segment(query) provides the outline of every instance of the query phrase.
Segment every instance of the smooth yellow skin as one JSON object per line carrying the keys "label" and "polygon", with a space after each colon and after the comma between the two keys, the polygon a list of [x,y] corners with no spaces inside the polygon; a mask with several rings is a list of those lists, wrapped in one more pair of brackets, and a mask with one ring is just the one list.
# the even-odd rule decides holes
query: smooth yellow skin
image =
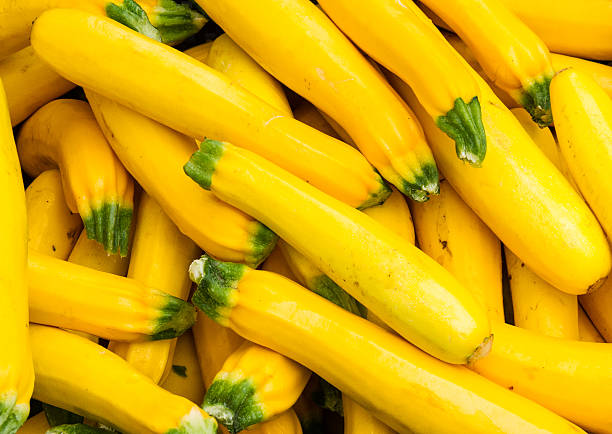
{"label": "smooth yellow skin", "polygon": [[592,293],[579,297],[579,301],[582,306],[597,329],[608,343],[612,341],[612,279],[608,278],[600,288]]}
{"label": "smooth yellow skin", "polygon": [[[196,145],[192,138],[188,137],[93,92],[87,91],[88,98],[99,122],[113,149],[125,166],[147,193],[158,202],[170,219],[175,223],[179,230],[204,250],[215,257],[234,262],[248,262],[253,250],[250,238],[259,225],[256,221],[242,212],[222,202],[212,194],[199,188],[184,173],[182,167],[196,149]],[[207,222],[204,226],[202,218]]]}
{"label": "smooth yellow skin", "polygon": [[262,265],[261,269],[266,271],[270,271],[284,276],[292,280],[296,281],[297,277],[296,277],[287,261],[284,256],[279,243],[272,252],[266,260]]}
{"label": "smooth yellow skin", "polygon": [[54,169],[43,172],[29,185],[25,192],[28,223],[28,247],[40,253],[62,259],[67,259],[75,244],[83,226],[79,215],[71,213],[66,204],[61,182],[59,171]]}
{"label": "smooth yellow skin", "polygon": [[43,411],[32,417],[26,421],[26,422],[18,431],[19,434],[45,434],[50,427],[46,418],[45,412]]}
{"label": "smooth yellow skin", "polygon": [[452,109],[457,98],[462,98],[465,103],[469,103],[479,92],[479,86],[466,65],[422,11],[411,1],[401,2],[390,0],[320,0],[321,6],[339,27],[346,34],[375,60],[407,82],[418,96],[419,100],[434,120],[440,116],[444,116]]}
{"label": "smooth yellow skin", "polygon": [[102,245],[96,241],[88,238],[86,233],[82,231],[73,249],[68,258],[69,262],[107,273],[111,273],[120,276],[126,276],[129,264],[129,257],[122,257],[118,254],[109,255],[104,249]]}
{"label": "smooth yellow skin", "polygon": [[45,170],[56,168],[60,170],[66,200],[71,211],[79,213],[84,220],[91,215],[92,209],[100,207],[103,203],[116,202],[121,206],[127,208],[133,208],[133,180],[113,152],[97,124],[89,105],[84,101],[63,99],[50,102],[35,113],[21,128],[17,143],[20,161],[25,172],[35,177]]}
{"label": "smooth yellow skin", "polygon": [[[136,280],[147,286],[154,287],[174,296],[184,299],[188,298],[191,285],[188,274],[184,272],[201,251],[190,239],[183,235],[155,201],[144,192],[140,199],[128,273],[128,277]],[[130,343],[110,341],[109,348],[156,383],[160,383],[169,375],[176,343],[176,338],[150,342]]]}
{"label": "smooth yellow skin", "polygon": [[108,339],[131,341],[150,339],[162,309],[167,302],[166,294],[160,291],[156,291],[138,281],[91,269],[30,251],[28,265],[29,306],[30,318],[32,322],[81,331]]}
{"label": "smooth yellow skin", "polygon": [[27,257],[27,245],[26,204],[23,184],[19,162],[15,147],[4,89],[0,79],[0,187],[0,199],[7,211],[0,214],[0,227],[2,231],[0,238],[0,247],[4,253],[0,266],[0,348],[4,349],[0,354],[0,394],[6,399],[11,396],[16,399],[14,410],[27,416],[34,380],[28,331],[28,292],[26,275]]}
{"label": "smooth yellow skin", "polygon": [[566,0],[545,0],[534,2],[527,0],[500,0],[544,41],[551,51],[581,57],[604,60],[612,60],[612,48],[608,42],[612,37],[612,29],[610,25],[612,18],[612,4],[607,0],[588,0],[584,1]]}
{"label": "smooth yellow skin", "polygon": [[551,53],[554,68],[557,72],[567,68],[574,68],[579,71],[589,74],[606,92],[612,98],[612,67],[604,64],[566,55]]}
{"label": "smooth yellow skin", "polygon": [[335,130],[322,114],[310,103],[304,100],[294,109],[293,113],[295,118],[300,121],[332,137],[342,140],[341,138]]}
{"label": "smooth yellow skin", "polygon": [[606,341],[604,339],[599,332],[595,327],[588,316],[585,312],[583,308],[579,305],[578,310],[578,318],[579,336],[579,340],[589,342],[597,342],[602,343]]}
{"label": "smooth yellow skin", "polygon": [[343,402],[344,424],[344,434],[393,434],[396,432],[376,418],[370,413],[346,395],[343,395],[342,402]]}
{"label": "smooth yellow skin", "polygon": [[206,63],[209,54],[214,41],[211,41],[195,46],[184,51],[184,53],[203,63]]}
{"label": "smooth yellow skin", "polygon": [[575,295],[564,293],[551,286],[536,275],[506,247],[505,254],[514,313],[514,321],[516,326],[549,336],[577,340],[579,339],[578,307],[578,301]]}
{"label": "smooth yellow skin", "polygon": [[212,178],[212,191],[221,199],[256,217],[370,310],[408,340],[433,355],[450,363],[465,363],[489,336],[489,325],[484,310],[468,291],[438,264],[407,241],[363,213],[329,196],[253,153],[226,143],[222,156],[217,162]]}
{"label": "smooth yellow skin", "polygon": [[200,368],[198,362],[192,333],[189,330],[178,338],[174,352],[173,358],[170,365],[180,367],[185,367],[185,377],[181,376],[171,369],[169,374],[161,386],[165,389],[177,395],[182,396],[197,404],[201,404],[205,393],[205,389]]}
{"label": "smooth yellow skin", "polygon": [[548,49],[542,40],[502,4],[501,0],[422,0],[426,5],[452,28],[470,48],[478,61],[491,80],[515,98],[520,98],[523,89],[528,88],[534,81],[552,77],[554,72]]}
{"label": "smooth yellow skin", "polygon": [[[329,193],[346,201],[354,206],[359,206],[381,191],[380,178],[360,153],[349,146],[284,115],[241,87],[233,84],[231,79],[183,53],[143,36],[104,17],[98,17],[78,10],[57,9],[44,12],[37,20],[32,32],[31,41],[36,53],[64,76],[82,86],[103,95],[187,135],[201,140],[206,137],[237,143],[260,154]],[[180,104],[176,104],[178,95],[182,95]],[[347,174],[339,179],[338,173]]]}
{"label": "smooth yellow skin", "polygon": [[424,127],[442,173],[464,201],[500,239],[510,249],[538,275],[560,290],[574,295],[583,294],[598,287],[610,269],[610,251],[603,232],[593,214],[563,176],[538,148],[513,115],[482,82],[483,89],[482,114],[487,136],[487,157],[481,169],[471,168],[457,160],[449,138],[434,124],[406,85],[396,78],[390,77],[392,84],[415,110]]}
{"label": "smooth yellow skin", "polygon": [[[402,179],[411,182],[416,182],[415,176],[422,175],[422,164],[434,164],[433,158],[414,115],[391,90],[380,73],[370,64],[324,13],[308,0],[247,0],[198,0],[197,2],[242,48],[275,77],[336,120],[350,135],[364,155],[379,171],[385,179],[401,188]],[[227,140],[243,146],[240,141]]]}
{"label": "smooth yellow skin", "polygon": [[43,105],[67,92],[76,85],[66,80],[59,75],[36,55],[32,47],[28,46],[14,53],[0,61],[0,77],[5,84],[12,126],[16,126]]}
{"label": "smooth yellow skin", "polygon": [[255,425],[252,429],[248,429],[248,434],[302,434],[302,428],[299,420],[294,410],[290,409],[271,420],[260,424]]}
{"label": "smooth yellow skin", "polygon": [[608,433],[612,432],[612,405],[607,397],[612,386],[612,345],[599,343],[584,342],[550,337],[531,331],[497,322],[493,327],[495,343],[490,354],[486,357],[477,361],[472,368],[477,372],[500,385],[534,401],[591,432]]}
{"label": "smooth yellow skin", "polygon": [[612,236],[612,212],[609,206],[612,196],[612,185],[608,182],[612,167],[612,101],[602,88],[587,74],[573,69],[568,69],[558,73],[551,84],[551,102],[553,106],[553,115],[558,115],[555,125],[560,147],[574,180],[608,236]]}
{"label": "smooth yellow skin", "polygon": [[491,322],[504,322],[502,287],[502,273],[501,246],[499,240],[457,194],[445,179],[441,183],[440,194],[424,204],[413,204],[412,210],[419,248],[454,275],[475,297],[485,309]]}
{"label": "smooth yellow skin", "polygon": [[532,432],[571,433],[582,432],[579,428],[540,406],[488,381],[463,367],[446,364],[424,353],[397,336],[387,332],[370,322],[349,313],[283,277],[267,272],[251,270],[244,275],[232,297],[234,306],[224,312],[228,326],[248,339],[283,353],[322,376],[399,433],[480,433],[503,432],[521,433]]}
{"label": "smooth yellow skin", "polygon": [[186,399],[164,390],[112,352],[79,336],[52,327],[32,325],[30,331],[33,349],[34,366],[36,374],[35,398],[45,402],[77,413],[125,432],[148,434],[155,433],[162,434],[173,428],[177,428],[186,419],[203,418],[208,421],[212,419],[195,404]]}
{"label": "smooth yellow skin", "polygon": [[343,141],[347,143],[356,148],[357,146],[353,140],[343,127],[337,122],[329,116],[322,111],[317,109],[320,113],[333,129],[336,133],[341,139]]}
{"label": "smooth yellow skin", "polygon": [[228,356],[221,369],[216,375],[214,381],[219,380],[240,381],[244,379],[250,379],[256,390],[257,401],[261,407],[265,421],[290,409],[300,396],[312,374],[309,370],[283,355],[269,349],[250,342],[244,342],[241,346]]}
{"label": "smooth yellow skin", "polygon": [[223,34],[214,41],[211,47],[205,63],[210,67],[224,74],[231,79],[233,83],[241,86],[275,108],[285,116],[293,116],[292,112],[281,85],[231,39],[227,34]]}

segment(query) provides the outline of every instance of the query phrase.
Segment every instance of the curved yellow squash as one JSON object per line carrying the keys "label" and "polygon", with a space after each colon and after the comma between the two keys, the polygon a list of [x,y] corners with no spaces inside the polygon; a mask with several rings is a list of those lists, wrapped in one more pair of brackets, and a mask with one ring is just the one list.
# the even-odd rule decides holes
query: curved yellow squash
{"label": "curved yellow squash", "polygon": [[428,352],[450,363],[464,363],[470,358],[486,354],[489,338],[488,320],[483,309],[467,290],[439,265],[411,244],[361,212],[329,196],[257,155],[228,143],[206,140],[185,166],[185,172],[203,187],[212,191],[221,199],[257,217],[341,287],[408,340]]}
{"label": "curved yellow squash", "polygon": [[501,248],[499,240],[468,206],[461,199],[446,180],[442,180],[440,195],[423,204],[413,204],[412,210],[419,248],[454,275],[475,297],[486,310],[490,321],[504,321],[504,315],[502,291],[502,271]]}
{"label": "curved yellow squash", "polygon": [[207,413],[214,417],[232,433],[239,432],[255,424],[266,421],[277,415],[289,410],[299,397],[310,378],[311,372],[297,363],[278,353],[250,342],[245,342],[226,359],[207,391],[202,407]]}
{"label": "curved yellow squash", "polygon": [[370,413],[346,395],[343,395],[342,402],[343,402],[344,424],[344,434],[393,434],[396,432],[376,418]]}
{"label": "curved yellow squash", "polygon": [[[198,4],[223,28],[234,41],[275,77],[337,121],[349,134],[366,157],[378,170],[386,180],[395,185],[400,191],[416,200],[422,201],[438,191],[438,175],[435,163],[414,115],[389,87],[382,76],[361,54],[324,13],[308,0],[197,0]],[[241,141],[210,136],[244,146]]]}
{"label": "curved yellow squash", "polygon": [[173,357],[170,361],[171,368],[166,379],[161,383],[161,387],[177,395],[182,396],[197,404],[202,403],[205,393],[205,389],[202,376],[197,357],[192,333],[189,330],[177,339],[176,347],[173,353]]}
{"label": "curved yellow squash", "polygon": [[[232,328],[248,339],[282,353],[312,370],[337,387],[396,431],[404,433],[451,433],[532,432],[577,433],[583,431],[562,418],[532,402],[498,386],[465,368],[444,363],[424,353],[397,336],[363,319],[349,313],[286,278],[269,272],[253,270],[241,264],[221,263],[208,258],[191,265],[191,278],[199,283],[193,301],[219,323]],[[211,298],[211,290],[215,291],[215,298]]]}
{"label": "curved yellow squash", "polygon": [[13,126],[17,125],[43,105],[67,92],[76,85],[63,78],[37,56],[32,47],[28,46],[0,61],[0,78],[5,84],[9,109]]}
{"label": "curved yellow squash", "polygon": [[34,379],[28,334],[28,326],[27,245],[26,204],[21,172],[12,132],[8,108],[3,87],[0,79],[0,187],[0,199],[4,206],[5,212],[0,213],[0,246],[4,252],[3,259],[0,263],[0,320],[0,378],[0,432],[12,433],[18,429],[28,417],[30,400]]}
{"label": "curved yellow squash", "polygon": [[612,47],[608,42],[612,37],[612,29],[610,25],[612,21],[612,3],[607,0],[588,0],[584,1],[566,0],[542,0],[535,2],[528,0],[500,0],[544,41],[551,51],[581,57],[604,60],[612,60]]}
{"label": "curved yellow squash", "polygon": [[482,82],[483,90],[482,110],[488,146],[487,157],[482,168],[475,169],[460,163],[449,149],[449,139],[434,124],[408,87],[395,77],[390,77],[392,84],[415,110],[421,121],[442,172],[459,195],[497,236],[510,249],[538,275],[560,290],[572,294],[583,294],[597,288],[610,271],[610,250],[606,239],[597,221],[589,209],[563,176],[538,148],[513,115]]}
{"label": "curved yellow squash", "polygon": [[28,244],[29,248],[46,255],[53,256],[59,259],[67,259],[75,244],[83,226],[79,215],[71,213],[66,204],[61,182],[61,177],[58,170],[53,169],[41,173],[28,187],[25,192],[28,223]]}
{"label": "curved yellow squash", "polygon": [[46,169],[59,168],[62,178],[66,200],[72,212],[78,212],[83,220],[87,235],[101,243],[110,254],[119,251],[122,256],[126,257],[133,210],[133,197],[134,187],[132,179],[113,152],[97,124],[89,105],[83,101],[65,99],[51,102],[37,111],[21,128],[17,143],[20,160],[25,172],[32,176],[36,176]]}
{"label": "curved yellow squash", "polygon": [[579,304],[578,311],[579,340],[589,342],[598,342],[602,343],[606,341],[604,339],[596,328],[591,320],[582,307]]}
{"label": "curved yellow squash", "polygon": [[[188,277],[184,271],[192,260],[198,256],[199,249],[194,243],[181,233],[156,202],[144,192],[140,199],[128,273],[128,277],[149,286],[162,290],[171,295],[184,300],[188,298],[191,285]],[[108,348],[125,359],[134,367],[157,383],[161,383],[170,372],[176,340],[165,339],[157,342],[125,343],[111,341]]]}
{"label": "curved yellow squash", "polygon": [[158,386],[119,357],[103,347],[83,338],[56,328],[37,325],[31,325],[30,330],[36,379],[34,398],[77,413],[125,432],[148,434],[169,434],[179,432],[187,434],[216,434],[217,422],[197,406],[185,398],[174,395]]}
{"label": "curved yellow squash", "polygon": [[612,170],[612,100],[596,82],[586,73],[571,68],[558,73],[551,84],[551,99],[553,103],[553,112],[560,117],[554,122],[560,148],[574,180],[608,236],[612,236],[612,211],[609,206],[612,199],[612,186],[609,181]]}
{"label": "curved yellow squash", "polygon": [[400,2],[392,0],[322,0],[318,2],[341,30],[376,61],[399,76],[410,85],[429,114],[439,127],[454,140],[458,158],[478,167],[486,156],[486,139],[480,111],[478,82],[473,78],[469,67],[457,54],[427,17],[412,1]]}
{"label": "curved yellow squash", "polygon": [[544,42],[502,4],[501,0],[422,0],[426,5],[449,25],[467,44],[486,73],[493,82],[506,91],[530,113],[534,121],[543,127],[552,123],[549,87],[554,71],[548,49]]}
{"label": "curved yellow squash", "polygon": [[[183,53],[141,35],[115,23],[110,19],[75,10],[57,9],[44,12],[37,20],[32,31],[32,45],[39,56],[67,78],[84,87],[118,102],[189,136],[201,139],[208,137],[238,143],[283,167],[314,185],[356,207],[365,207],[381,203],[389,194],[388,187],[358,151],[301,123],[266,104],[242,87],[233,84],[231,79]],[[337,177],[337,173],[350,173],[350,178]],[[179,94],[182,102],[177,103]]]}

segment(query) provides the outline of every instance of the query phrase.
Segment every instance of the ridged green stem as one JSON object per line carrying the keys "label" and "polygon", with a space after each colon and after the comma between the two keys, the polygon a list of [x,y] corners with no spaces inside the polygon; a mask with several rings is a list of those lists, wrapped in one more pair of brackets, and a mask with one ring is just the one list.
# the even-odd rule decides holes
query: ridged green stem
{"label": "ridged green stem", "polygon": [[251,238],[250,243],[252,247],[252,253],[245,259],[246,264],[254,268],[255,268],[267,258],[274,248],[278,240],[278,236],[266,226],[259,222],[255,223],[256,228],[254,233]]}
{"label": "ridged green stem", "polygon": [[544,76],[523,88],[520,100],[521,105],[528,111],[531,116],[533,121],[537,123],[542,128],[549,127],[553,122],[550,99],[550,83],[552,79],[552,76]]}
{"label": "ridged green stem", "polygon": [[205,418],[201,412],[195,407],[190,412],[182,418],[179,427],[168,430],[165,434],[216,434],[218,428],[216,420],[213,417]]}
{"label": "ridged green stem", "polygon": [[376,170],[377,178],[380,185],[377,191],[371,193],[367,200],[362,203],[357,209],[362,210],[375,206],[382,204],[391,195],[392,191],[390,187],[386,181],[385,181]]}
{"label": "ridged green stem", "polygon": [[433,163],[426,163],[421,166],[421,173],[416,175],[414,181],[410,182],[400,177],[397,173],[395,177],[391,176],[386,176],[386,179],[397,187],[399,191],[416,202],[426,202],[429,198],[430,194],[439,194],[440,189],[439,182],[439,175],[436,165]]}
{"label": "ridged green stem", "polygon": [[27,418],[29,413],[29,404],[16,404],[17,398],[17,392],[7,392],[0,395],[0,434],[14,434],[23,424]]}
{"label": "ridged green stem", "polygon": [[151,22],[159,32],[163,43],[168,44],[184,40],[198,32],[206,24],[207,20],[205,16],[194,10],[187,4],[178,3],[172,0],[160,0],[154,10],[152,16],[149,17]]}
{"label": "ridged green stem", "polygon": [[123,0],[122,4],[108,3],[106,6],[105,10],[108,17],[142,34],[160,42],[162,42],[162,37],[160,31],[152,25],[145,11],[133,0]]}
{"label": "ridged green stem", "polygon": [[171,339],[180,336],[194,324],[196,316],[195,308],[189,303],[179,298],[155,290],[161,296],[166,298],[166,304],[162,309],[156,323],[155,331],[151,338],[153,340]]}
{"label": "ridged green stem", "polygon": [[83,424],[82,422],[77,424],[65,424],[56,426],[46,431],[46,434],[111,434],[112,431],[103,428],[99,428]]}
{"label": "ridged green stem", "polygon": [[441,116],[436,119],[437,126],[455,141],[457,157],[461,160],[467,162],[476,168],[481,166],[486,154],[486,135],[482,121],[480,104],[478,99],[475,95],[470,102],[466,104],[462,98],[457,98],[454,103],[454,107],[449,110],[445,116]]}
{"label": "ridged green stem", "polygon": [[84,225],[88,238],[93,239],[101,243],[104,247],[105,251],[111,254],[118,253],[123,257],[127,257],[133,211],[132,208],[121,207],[117,201],[109,201],[96,208],[92,208],[89,215],[82,216]]}
{"label": "ridged green stem", "polygon": [[234,380],[227,378],[225,379],[216,379],[207,391],[204,402],[202,406],[207,413],[214,417],[229,430],[230,433],[234,434],[239,432],[250,426],[263,421],[264,417],[261,403],[259,403],[256,394],[256,388],[250,379],[244,379]]}
{"label": "ridged green stem", "polygon": [[340,287],[325,274],[321,273],[322,274],[310,280],[307,284],[308,289],[322,297],[330,301],[340,307],[356,315],[363,317],[367,316],[367,310],[355,299]]}

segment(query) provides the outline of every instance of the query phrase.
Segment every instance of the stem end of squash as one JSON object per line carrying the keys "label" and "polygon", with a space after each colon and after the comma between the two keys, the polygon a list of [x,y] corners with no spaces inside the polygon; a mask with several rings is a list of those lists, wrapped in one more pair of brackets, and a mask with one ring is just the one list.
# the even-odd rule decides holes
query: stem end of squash
{"label": "stem end of squash", "polygon": [[187,302],[179,298],[166,294],[160,292],[165,300],[164,304],[156,321],[156,325],[151,340],[171,339],[181,335],[195,323],[196,313],[194,306]]}
{"label": "stem end of squash", "polygon": [[152,25],[146,13],[139,4],[132,0],[123,0],[120,5],[110,2],[106,4],[105,11],[107,16],[131,29],[159,42],[161,42],[162,38],[159,30]]}
{"label": "stem end of squash", "polygon": [[214,381],[211,386],[207,391],[203,405],[203,409],[209,414],[214,417],[229,430],[230,433],[237,433],[250,426],[264,421],[264,413],[262,409],[262,405],[258,402],[256,390],[255,386],[251,380],[246,378],[238,379],[231,378],[231,374],[225,373],[221,373]]}
{"label": "stem end of squash", "polygon": [[30,410],[29,403],[25,403],[17,404],[17,392],[10,391],[12,392],[6,392],[0,395],[0,433],[13,433],[17,431],[19,427],[21,427],[27,418]]}
{"label": "stem end of squash", "polygon": [[553,76],[544,76],[539,79],[534,81],[523,88],[519,101],[532,117],[532,119],[541,129],[552,125],[553,121],[550,99],[550,84]]}
{"label": "stem end of squash", "polygon": [[187,163],[183,167],[185,173],[203,188],[207,190],[211,189],[213,175],[218,161],[224,153],[225,147],[223,143],[215,140],[205,139],[200,145],[200,149],[193,154]]}

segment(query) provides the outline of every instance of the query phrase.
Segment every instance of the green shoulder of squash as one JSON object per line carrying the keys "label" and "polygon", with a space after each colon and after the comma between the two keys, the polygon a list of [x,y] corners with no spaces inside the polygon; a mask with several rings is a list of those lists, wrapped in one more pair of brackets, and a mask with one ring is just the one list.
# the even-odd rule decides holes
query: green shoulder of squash
{"label": "green shoulder of squash", "polygon": [[191,411],[182,418],[180,424],[177,428],[173,428],[167,431],[165,434],[216,434],[218,429],[217,421],[212,417],[205,417],[199,409],[194,405]]}
{"label": "green shoulder of squash", "polygon": [[522,106],[528,111],[531,116],[533,121],[537,123],[540,128],[544,128],[550,126],[553,122],[550,98],[550,84],[553,76],[546,75],[537,79],[523,87],[519,100]]}
{"label": "green shoulder of squash", "polygon": [[267,258],[274,248],[278,240],[278,236],[270,229],[261,223],[256,221],[253,225],[254,229],[250,242],[251,246],[251,254],[245,258],[246,264],[254,268],[258,266]]}
{"label": "green shoulder of squash", "polygon": [[151,10],[145,11],[135,0],[124,0],[120,3],[110,2],[106,5],[106,13],[108,17],[144,35],[161,42],[169,44],[179,42],[198,32],[207,22],[207,18],[187,5],[170,0],[158,0]]}
{"label": "green shoulder of squash", "polygon": [[156,321],[153,334],[151,336],[151,340],[171,339],[180,336],[194,324],[196,316],[196,312],[194,306],[187,302],[181,299],[154,289],[161,297],[164,301]]}
{"label": "green shoulder of squash", "polygon": [[375,169],[372,169],[376,172],[378,184],[378,189],[372,192],[366,200],[362,204],[357,207],[357,209],[362,210],[384,203],[387,198],[391,195],[392,191],[389,185]]}
{"label": "green shoulder of squash", "polygon": [[111,254],[118,253],[123,257],[127,256],[133,211],[132,207],[125,207],[119,204],[118,200],[110,200],[97,207],[91,208],[88,213],[82,213],[81,215],[88,238],[93,239],[101,243],[104,247],[105,251]]}
{"label": "green shoulder of squash", "polygon": [[29,404],[17,404],[17,393],[13,391],[0,394],[0,434],[11,434],[16,432],[23,424],[27,418],[29,413]]}

